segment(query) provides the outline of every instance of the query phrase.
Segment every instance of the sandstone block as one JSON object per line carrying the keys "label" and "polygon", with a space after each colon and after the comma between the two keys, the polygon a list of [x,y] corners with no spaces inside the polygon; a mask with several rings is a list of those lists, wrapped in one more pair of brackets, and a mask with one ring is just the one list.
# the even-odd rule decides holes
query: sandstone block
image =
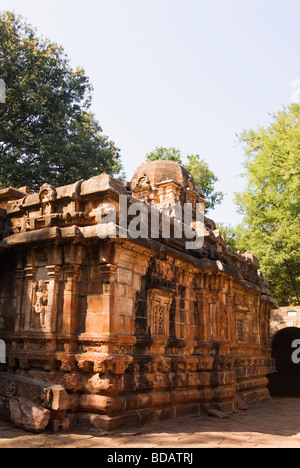
{"label": "sandstone block", "polygon": [[212,409],[208,411],[208,415],[219,419],[224,419],[228,418],[228,415],[224,413],[221,411],[213,409]]}
{"label": "sandstone block", "polygon": [[248,406],[247,405],[240,395],[236,394],[235,396],[235,400],[236,406],[238,410],[248,410]]}
{"label": "sandstone block", "polygon": [[19,398],[15,397],[10,399],[10,418],[13,423],[16,427],[24,430],[29,432],[40,433],[44,431],[49,422],[50,418],[50,411],[40,406],[39,406],[24,398]]}
{"label": "sandstone block", "polygon": [[43,404],[48,408],[54,411],[65,411],[69,409],[70,405],[69,397],[66,391],[61,385],[55,385],[45,389],[43,392],[42,398],[44,402]]}
{"label": "sandstone block", "polygon": [[130,285],[131,285],[132,281],[133,275],[131,270],[119,268],[118,271],[118,282],[120,283],[124,283]]}

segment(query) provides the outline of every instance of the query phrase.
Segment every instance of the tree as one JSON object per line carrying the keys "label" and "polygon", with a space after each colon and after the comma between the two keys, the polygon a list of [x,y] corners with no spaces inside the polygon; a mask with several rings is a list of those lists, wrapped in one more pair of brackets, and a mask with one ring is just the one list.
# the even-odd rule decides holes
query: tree
{"label": "tree", "polygon": [[246,160],[245,166],[248,185],[245,192],[236,195],[236,201],[240,211],[244,216],[243,226],[239,229],[239,244],[245,248],[250,249],[260,260],[262,269],[270,281],[277,300],[281,305],[300,304],[300,233],[299,229],[300,215],[300,107],[297,103],[273,115],[272,124],[267,127],[243,132],[239,139],[245,144]]}
{"label": "tree", "polygon": [[182,165],[181,151],[172,147],[168,148],[160,147],[156,147],[155,150],[146,155],[146,161],[149,162],[157,160],[168,160],[177,162]]}
{"label": "tree", "polygon": [[208,203],[207,210],[214,209],[216,205],[221,204],[225,195],[221,192],[215,191],[215,185],[219,180],[217,176],[209,169],[209,165],[198,155],[187,155],[188,163],[184,165],[188,171],[193,175],[196,184],[203,191],[205,196]]}
{"label": "tree", "polygon": [[203,192],[206,198],[207,204],[207,211],[216,208],[214,207],[222,202],[224,195],[222,192],[215,192],[215,185],[219,180],[215,174],[210,170],[208,164],[196,154],[194,155],[187,155],[186,159],[189,161],[185,164],[182,159],[181,151],[177,149],[173,148],[156,147],[154,151],[146,155],[146,161],[148,162],[162,159],[165,160],[169,160],[177,162],[187,169],[192,175],[196,184]]}
{"label": "tree", "polygon": [[102,132],[101,126],[90,111],[92,87],[82,68],[72,69],[62,47],[45,39],[37,37],[36,31],[20,17],[10,12],[0,13],[0,77],[6,84],[6,102],[0,105],[0,186],[16,186],[29,185],[35,190],[45,182],[56,186],[72,183],[81,178],[86,179],[102,172],[106,172],[118,176],[121,170],[121,166],[119,150]]}

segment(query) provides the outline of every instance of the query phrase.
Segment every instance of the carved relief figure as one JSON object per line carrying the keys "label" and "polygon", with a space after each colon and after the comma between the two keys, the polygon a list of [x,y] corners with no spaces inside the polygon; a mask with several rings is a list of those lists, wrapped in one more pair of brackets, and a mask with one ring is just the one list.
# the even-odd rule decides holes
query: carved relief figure
{"label": "carved relief figure", "polygon": [[57,196],[57,193],[55,188],[48,184],[44,184],[40,189],[39,192],[39,198],[41,203],[45,203],[51,201],[55,201]]}
{"label": "carved relief figure", "polygon": [[39,197],[40,201],[42,204],[42,214],[44,215],[51,214],[53,209],[53,203],[56,199],[57,197],[57,193],[55,188],[48,184],[44,184],[41,188],[39,192]]}
{"label": "carved relief figure", "polygon": [[50,200],[50,194],[48,190],[45,190],[41,193],[40,198],[41,202],[44,203],[49,202]]}
{"label": "carved relief figure", "polygon": [[36,299],[34,307],[35,312],[40,315],[40,324],[42,328],[46,328],[46,317],[48,301],[48,295],[47,284],[46,282],[41,280],[36,284],[35,289],[35,297]]}
{"label": "carved relief figure", "polygon": [[50,203],[46,203],[43,208],[43,215],[47,215],[51,214],[52,210],[51,205]]}

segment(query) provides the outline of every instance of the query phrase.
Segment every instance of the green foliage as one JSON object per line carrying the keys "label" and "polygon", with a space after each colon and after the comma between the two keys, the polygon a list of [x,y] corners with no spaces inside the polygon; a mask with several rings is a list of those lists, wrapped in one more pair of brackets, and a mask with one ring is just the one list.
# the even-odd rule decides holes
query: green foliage
{"label": "green foliage", "polygon": [[236,196],[236,201],[240,211],[244,216],[244,222],[239,233],[239,243],[248,249],[260,259],[262,270],[269,280],[280,305],[300,304],[300,238],[299,234],[300,210],[300,106],[293,104],[289,108],[285,108],[273,117],[273,122],[266,128],[260,128],[256,131],[251,130],[243,132],[240,139],[245,145],[245,150],[247,159],[245,165],[248,184],[246,191]]}
{"label": "green foliage", "polygon": [[219,180],[217,176],[210,170],[208,164],[198,155],[187,155],[188,162],[185,166],[188,171],[192,174],[196,184],[204,193],[205,196],[208,203],[207,210],[214,209],[216,205],[221,204],[225,195],[221,192],[215,191],[215,185]]}
{"label": "green foliage", "polygon": [[235,251],[241,251],[245,250],[240,246],[240,235],[239,228],[231,225],[226,225],[223,223],[217,223],[217,227],[221,233],[225,240],[228,245],[229,246]]}
{"label": "green foliage", "polygon": [[208,164],[198,155],[187,155],[188,162],[184,164],[180,150],[173,148],[156,147],[154,151],[146,155],[146,161],[148,162],[162,159],[165,160],[169,160],[177,162],[186,168],[192,175],[196,184],[203,192],[206,198],[207,204],[207,210],[213,210],[216,206],[222,202],[224,195],[222,192],[215,192],[215,185],[219,180],[215,174],[210,170]]}
{"label": "green foliage", "polygon": [[156,147],[154,151],[146,155],[146,161],[149,162],[157,160],[168,160],[177,162],[180,164],[182,164],[181,156],[181,152],[178,150],[174,148],[173,148]]}
{"label": "green foliage", "polygon": [[34,190],[46,182],[56,186],[67,184],[82,178],[86,179],[105,171],[111,174],[118,175],[121,169],[119,150],[102,133],[102,129],[90,111],[92,87],[82,68],[71,69],[69,61],[62,48],[48,40],[36,36],[36,31],[21,18],[10,12],[0,13],[0,78],[6,82],[6,104],[0,104],[0,154],[1,158],[0,177],[0,186],[15,186],[30,185]]}

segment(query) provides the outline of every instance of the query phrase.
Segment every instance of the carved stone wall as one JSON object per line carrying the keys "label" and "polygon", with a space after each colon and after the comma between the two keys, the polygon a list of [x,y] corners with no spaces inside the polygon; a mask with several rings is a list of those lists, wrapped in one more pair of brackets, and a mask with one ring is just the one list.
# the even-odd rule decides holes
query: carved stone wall
{"label": "carved stone wall", "polygon": [[179,203],[204,199],[188,173],[176,163],[164,165],[144,165],[133,178],[130,192],[123,184],[106,175],[56,189],[45,184],[36,195],[15,190],[10,201],[7,190],[3,195],[0,214],[0,258],[0,336],[7,344],[8,371],[16,375],[63,386],[69,395],[70,407],[67,413],[72,422],[83,421],[110,429],[127,425],[137,425],[160,419],[215,408],[231,412],[235,407],[235,396],[238,392],[246,400],[258,400],[268,397],[266,376],[272,368],[268,331],[270,315],[274,303],[257,261],[251,254],[241,255],[229,249],[211,220],[206,220],[205,243],[201,251],[186,251],[184,241],[176,239],[100,239],[98,228],[101,210],[112,205],[119,209],[119,195],[126,196],[129,207],[137,196],[149,207],[167,201]]}

